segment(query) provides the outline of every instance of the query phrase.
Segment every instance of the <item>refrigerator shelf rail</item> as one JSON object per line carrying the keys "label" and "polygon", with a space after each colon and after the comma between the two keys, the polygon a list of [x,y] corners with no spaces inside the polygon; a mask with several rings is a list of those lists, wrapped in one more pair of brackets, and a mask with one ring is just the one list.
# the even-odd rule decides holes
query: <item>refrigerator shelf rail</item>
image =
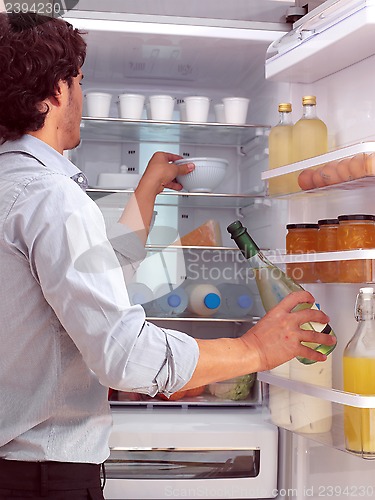
{"label": "refrigerator shelf rail", "polygon": [[153,315],[147,316],[147,320],[152,321],[171,321],[200,322],[207,322],[210,324],[214,322],[221,323],[246,323],[254,325],[261,319],[257,316],[250,316],[238,318],[230,318],[215,316],[206,317],[202,317],[182,314],[177,316],[159,316]]}
{"label": "refrigerator shelf rail", "polygon": [[136,120],[117,118],[103,118],[83,117],[81,123],[81,136],[84,141],[97,141],[116,142],[120,141],[133,142],[173,143],[186,145],[243,146],[249,144],[260,135],[264,135],[270,129],[270,125],[254,124],[234,125],[218,123],[200,123],[176,121]]}
{"label": "refrigerator shelf rail", "polygon": [[321,252],[301,254],[286,254],[278,253],[278,254],[266,252],[267,257],[272,263],[277,264],[311,262],[341,261],[354,260],[360,260],[375,259],[375,249],[361,249],[357,250],[348,250],[329,252]]}
{"label": "refrigerator shelf rail", "polygon": [[375,395],[367,396],[345,392],[337,389],[322,387],[312,384],[294,380],[287,378],[275,375],[269,372],[258,372],[258,380],[267,384],[297,392],[342,405],[347,405],[358,408],[375,409]]}

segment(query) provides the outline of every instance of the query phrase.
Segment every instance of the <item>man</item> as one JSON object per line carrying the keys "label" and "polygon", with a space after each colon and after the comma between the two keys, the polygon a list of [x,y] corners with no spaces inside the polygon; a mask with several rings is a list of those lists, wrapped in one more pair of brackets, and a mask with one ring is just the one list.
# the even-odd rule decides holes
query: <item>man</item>
{"label": "man", "polygon": [[111,420],[106,387],[141,392],[152,395],[161,392],[168,396],[182,388],[191,388],[249,373],[272,368],[298,355],[322,362],[326,357],[304,346],[300,342],[334,343],[327,335],[301,330],[300,325],[309,321],[325,323],[329,320],[323,312],[309,310],[291,312],[297,304],[315,301],[308,292],[300,292],[289,296],[239,339],[196,340],[178,331],[161,329],[147,322],[141,306],[130,306],[123,275],[114,250],[132,266],[143,252],[156,196],[166,187],[181,189],[174,177],[194,169],[193,165],[177,167],[173,162],[180,156],[159,152],[153,156],[116,229],[113,245],[109,243],[100,210],[81,188],[85,183],[84,175],[61,154],[78,145],[82,104],[81,79],[86,46],[81,34],[61,19],[48,19],[32,14],[0,14],[0,257],[1,296],[0,305],[0,343],[2,351],[0,367],[0,498],[103,499],[100,487],[100,465],[109,455],[108,442]]}

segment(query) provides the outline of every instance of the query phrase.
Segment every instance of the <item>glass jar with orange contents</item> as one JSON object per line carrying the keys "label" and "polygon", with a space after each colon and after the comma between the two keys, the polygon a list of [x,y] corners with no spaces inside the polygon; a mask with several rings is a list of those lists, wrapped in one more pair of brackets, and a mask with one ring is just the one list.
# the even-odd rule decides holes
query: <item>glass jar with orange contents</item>
{"label": "glass jar with orange contents", "polygon": [[[317,252],[318,231],[318,224],[288,224],[287,227],[288,232],[286,238],[286,250],[288,254],[315,253]],[[304,263],[288,263],[286,266],[286,274],[297,282],[308,283],[316,281],[315,265],[314,262],[306,262]]]}
{"label": "glass jar with orange contents", "polygon": [[[375,215],[356,214],[350,215],[342,215],[338,217],[339,225],[337,232],[337,250],[343,250],[364,249],[375,248]],[[355,260],[339,261],[339,281],[349,283],[359,283],[372,281],[373,277],[372,268],[373,261],[368,259],[366,260]]]}
{"label": "glass jar with orange contents", "polygon": [[[319,228],[318,235],[318,252],[332,252],[337,250],[337,232],[339,225],[339,219],[322,219],[318,221]],[[338,261],[325,261],[323,262],[317,262],[315,266],[317,278],[322,282],[327,283],[338,282]]]}

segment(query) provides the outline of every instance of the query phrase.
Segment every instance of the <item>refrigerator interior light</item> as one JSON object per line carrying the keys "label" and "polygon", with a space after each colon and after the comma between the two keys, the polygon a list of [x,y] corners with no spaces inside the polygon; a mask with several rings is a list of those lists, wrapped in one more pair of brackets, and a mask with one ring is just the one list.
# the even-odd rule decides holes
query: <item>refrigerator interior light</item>
{"label": "refrigerator interior light", "polygon": [[156,35],[181,36],[209,38],[215,38],[266,42],[270,43],[281,36],[283,33],[278,31],[259,29],[249,29],[249,27],[236,27],[214,26],[191,24],[180,24],[156,22],[138,22],[123,20],[114,20],[92,19],[64,17],[67,22],[71,23],[74,27],[82,30],[110,32],[144,33]]}

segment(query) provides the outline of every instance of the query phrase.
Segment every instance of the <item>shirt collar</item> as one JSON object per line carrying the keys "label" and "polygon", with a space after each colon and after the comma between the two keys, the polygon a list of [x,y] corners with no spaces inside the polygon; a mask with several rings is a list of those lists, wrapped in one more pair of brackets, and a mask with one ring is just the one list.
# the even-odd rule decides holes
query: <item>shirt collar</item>
{"label": "shirt collar", "polygon": [[81,188],[86,189],[88,186],[87,178],[74,164],[43,141],[33,136],[26,134],[19,139],[14,141],[8,141],[1,145],[0,146],[0,154],[8,152],[16,152],[28,154],[34,158],[51,171],[71,177]]}

